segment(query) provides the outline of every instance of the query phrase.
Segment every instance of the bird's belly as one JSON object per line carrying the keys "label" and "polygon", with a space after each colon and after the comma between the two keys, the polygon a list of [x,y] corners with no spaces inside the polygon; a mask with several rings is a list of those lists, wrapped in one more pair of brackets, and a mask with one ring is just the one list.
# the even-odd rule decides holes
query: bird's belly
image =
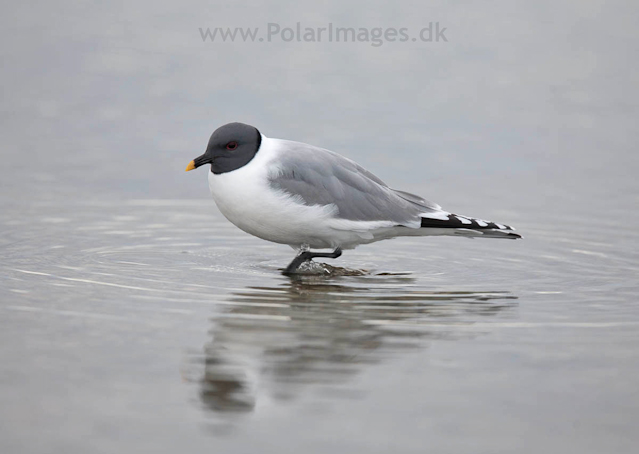
{"label": "bird's belly", "polygon": [[210,173],[209,182],[211,193],[221,213],[231,222],[243,231],[262,239],[295,247],[306,244],[313,248],[333,248],[339,246],[340,238],[327,222],[333,214],[334,208],[330,206],[308,206],[282,194],[269,190],[266,180],[240,178],[232,173],[217,175]]}

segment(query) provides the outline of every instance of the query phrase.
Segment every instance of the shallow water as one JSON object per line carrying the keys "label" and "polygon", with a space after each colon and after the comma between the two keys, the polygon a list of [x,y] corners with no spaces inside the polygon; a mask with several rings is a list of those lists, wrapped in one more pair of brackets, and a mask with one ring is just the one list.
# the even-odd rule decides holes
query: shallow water
{"label": "shallow water", "polygon": [[[146,9],[109,3],[88,9],[14,5],[2,21],[3,80],[9,85],[3,105],[0,214],[0,452],[433,452],[635,452],[639,411],[639,284],[637,152],[635,62],[625,55],[636,32],[629,6],[580,8],[568,2],[507,2],[497,15],[471,5],[361,6],[362,17],[354,21],[350,6],[328,2],[315,16],[347,25],[417,26],[421,16],[448,23],[451,41],[441,46],[344,44],[202,44],[196,27],[261,25],[260,19],[296,23],[307,11],[293,5],[265,6],[153,5]],[[254,124],[268,136],[301,140],[339,151],[363,164],[394,187],[420,194],[455,212],[515,225],[524,241],[405,238],[364,246],[326,263],[327,275],[284,277],[280,272],[293,257],[293,250],[245,235],[220,216],[208,194],[205,169],[184,173],[187,162],[201,153],[213,128],[234,119]]]}
{"label": "shallow water", "polygon": [[[12,429],[5,442],[14,453],[25,445],[39,451],[82,452],[92,446],[107,451],[114,449],[161,451],[187,446],[198,450],[213,446],[234,452],[257,451],[266,443],[273,451],[311,445],[310,452],[324,452],[334,446],[355,451],[397,449],[416,452],[427,442],[442,450],[464,450],[478,442],[488,450],[518,449],[524,439],[531,449],[550,444],[564,448],[628,450],[635,437],[638,320],[634,295],[635,262],[603,244],[548,236],[530,226],[531,238],[519,243],[447,239],[400,239],[346,252],[338,263],[363,272],[361,276],[281,276],[280,271],[294,252],[244,235],[199,201],[135,200],[125,202],[82,205],[15,207],[5,219],[2,253],[2,316],[3,412]],[[40,437],[29,436],[36,427]]]}

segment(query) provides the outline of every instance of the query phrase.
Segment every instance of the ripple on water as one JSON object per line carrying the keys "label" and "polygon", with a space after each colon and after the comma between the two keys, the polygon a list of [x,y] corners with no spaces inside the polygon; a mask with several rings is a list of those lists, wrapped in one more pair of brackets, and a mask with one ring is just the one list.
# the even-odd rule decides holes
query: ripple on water
{"label": "ripple on water", "polygon": [[[145,205],[126,205],[114,207],[101,206],[76,211],[81,214],[63,223],[46,223],[31,229],[12,229],[4,239],[9,245],[3,249],[4,267],[10,270],[12,297],[24,300],[18,309],[68,317],[91,317],[106,321],[167,322],[160,314],[205,314],[212,316],[211,336],[200,354],[193,356],[187,376],[196,384],[203,407],[218,414],[252,412],[260,402],[294,400],[307,390],[335,398],[359,398],[365,392],[353,385],[353,378],[368,368],[428,347],[430,343],[480,335],[486,328],[460,330],[488,317],[507,317],[517,298],[508,292],[451,290],[441,281],[409,273],[375,269],[360,252],[339,263],[358,263],[352,269],[316,262],[299,275],[289,278],[280,275],[280,268],[292,258],[288,250],[246,238],[227,222],[213,223],[208,215],[181,213],[182,207],[173,204]],[[401,243],[396,243],[397,266],[419,269],[405,263]],[[453,262],[440,260],[437,269]]]}

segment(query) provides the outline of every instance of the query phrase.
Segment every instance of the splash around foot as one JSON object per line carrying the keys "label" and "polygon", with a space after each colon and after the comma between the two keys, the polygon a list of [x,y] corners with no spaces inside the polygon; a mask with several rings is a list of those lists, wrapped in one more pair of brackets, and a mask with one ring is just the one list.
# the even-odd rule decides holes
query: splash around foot
{"label": "splash around foot", "polygon": [[349,269],[341,267],[337,267],[324,263],[310,261],[306,261],[299,265],[299,266],[294,273],[291,273],[291,276],[322,276],[327,277],[350,276],[360,276],[371,275],[370,271],[366,270]]}

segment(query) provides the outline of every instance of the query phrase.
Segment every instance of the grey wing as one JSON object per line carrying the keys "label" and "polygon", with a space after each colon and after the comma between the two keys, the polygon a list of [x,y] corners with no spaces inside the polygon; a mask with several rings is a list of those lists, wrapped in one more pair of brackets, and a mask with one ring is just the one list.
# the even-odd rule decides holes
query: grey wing
{"label": "grey wing", "polygon": [[397,195],[406,200],[424,209],[422,212],[426,212],[441,211],[441,206],[433,202],[426,200],[419,196],[406,192],[398,190],[393,190]]}
{"label": "grey wing", "polygon": [[390,221],[395,224],[413,227],[419,227],[421,213],[440,211],[440,207],[415,195],[391,189],[380,179],[354,162],[331,151],[296,142],[282,141],[283,146],[277,168],[270,178],[270,183],[272,187],[299,198],[307,205],[323,205],[334,204],[338,209],[338,216],[343,219],[358,221]]}

